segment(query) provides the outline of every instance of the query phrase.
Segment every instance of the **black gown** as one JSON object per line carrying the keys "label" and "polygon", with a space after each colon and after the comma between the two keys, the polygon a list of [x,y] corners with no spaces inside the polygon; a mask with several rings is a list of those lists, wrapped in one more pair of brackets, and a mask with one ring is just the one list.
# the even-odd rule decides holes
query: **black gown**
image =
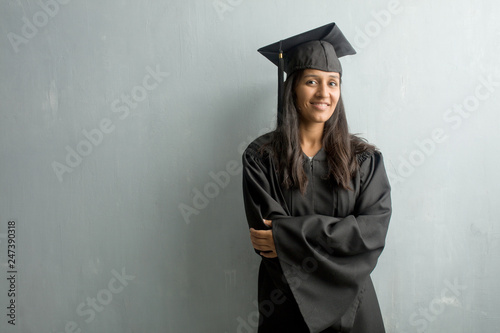
{"label": "black gown", "polygon": [[351,190],[342,189],[330,178],[325,177],[328,173],[326,154],[322,148],[311,161],[304,154],[304,167],[309,181],[304,197],[298,189],[287,190],[282,186],[272,159],[268,153],[261,153],[260,147],[271,140],[271,133],[260,137],[250,144],[243,154],[243,191],[246,215],[249,226],[261,230],[268,229],[261,219],[272,220],[272,230],[278,257],[271,259],[262,257],[259,273],[258,292],[260,323],[258,332],[289,333],[323,332],[380,333],[385,332],[378,302],[370,276],[383,249],[391,213],[390,187],[380,151],[357,154],[359,168],[357,174],[351,181]]}

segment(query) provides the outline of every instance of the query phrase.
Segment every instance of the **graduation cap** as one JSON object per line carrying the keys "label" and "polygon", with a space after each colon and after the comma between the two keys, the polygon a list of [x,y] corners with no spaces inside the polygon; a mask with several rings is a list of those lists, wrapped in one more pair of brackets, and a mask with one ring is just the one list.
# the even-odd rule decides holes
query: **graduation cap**
{"label": "graduation cap", "polygon": [[284,71],[289,75],[298,70],[305,69],[315,69],[330,72],[337,72],[342,76],[342,68],[338,58],[343,56],[356,54],[356,52],[335,23],[331,23],[320,27],[260,48],[258,51],[273,63],[278,66],[278,124],[280,124],[282,113]]}

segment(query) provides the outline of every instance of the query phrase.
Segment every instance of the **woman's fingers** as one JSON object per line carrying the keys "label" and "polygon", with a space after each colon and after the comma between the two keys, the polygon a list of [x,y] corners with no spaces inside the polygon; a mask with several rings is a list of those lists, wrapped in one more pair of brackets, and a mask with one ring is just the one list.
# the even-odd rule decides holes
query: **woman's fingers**
{"label": "woman's fingers", "polygon": [[260,239],[272,239],[272,231],[270,230],[256,230],[253,228],[251,228],[250,231],[251,237],[254,237]]}
{"label": "woman's fingers", "polygon": [[262,257],[269,258],[275,258],[277,257],[277,253],[274,251],[270,252],[266,252],[268,253],[261,252],[260,254]]}
{"label": "woman's fingers", "polygon": [[251,229],[251,233],[250,235],[251,241],[254,247],[258,250],[262,251],[266,251],[271,250],[271,246],[272,234],[269,235],[260,231],[254,230]]}
{"label": "woman's fingers", "polygon": [[260,252],[262,256],[268,258],[272,258],[277,257],[274,241],[272,234],[272,230],[255,230],[254,228],[250,228],[250,236],[253,247],[257,250],[262,251],[266,251],[267,253]]}

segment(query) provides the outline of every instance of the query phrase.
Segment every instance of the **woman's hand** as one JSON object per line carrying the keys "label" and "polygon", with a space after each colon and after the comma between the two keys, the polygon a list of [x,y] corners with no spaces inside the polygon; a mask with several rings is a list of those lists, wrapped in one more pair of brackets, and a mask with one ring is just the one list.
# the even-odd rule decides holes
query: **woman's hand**
{"label": "woman's hand", "polygon": [[[260,255],[266,258],[276,258],[277,256],[275,245],[272,233],[272,230],[255,230],[254,228],[250,228],[250,236],[253,247],[257,250],[261,251]],[[272,226],[272,220],[263,220],[268,227]]]}

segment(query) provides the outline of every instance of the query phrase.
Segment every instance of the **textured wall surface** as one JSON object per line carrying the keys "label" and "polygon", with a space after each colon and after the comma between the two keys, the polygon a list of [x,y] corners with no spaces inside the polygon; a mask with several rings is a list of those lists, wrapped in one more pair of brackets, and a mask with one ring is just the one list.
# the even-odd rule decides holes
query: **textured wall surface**
{"label": "textured wall surface", "polygon": [[392,184],[394,212],[385,250],[373,275],[388,332],[496,332],[500,323],[499,253],[500,249],[498,155],[500,112],[500,2],[488,0],[252,1],[247,0],[165,1],[4,0],[0,4],[0,306],[0,332],[14,332],[120,332],[256,332],[256,294],[259,257],[252,251],[244,215],[241,188],[241,151],[251,139],[273,128],[276,102],[276,68],[256,51],[260,46],[335,21],[359,53],[344,60],[343,94],[352,133],[360,133],[382,150]]}

